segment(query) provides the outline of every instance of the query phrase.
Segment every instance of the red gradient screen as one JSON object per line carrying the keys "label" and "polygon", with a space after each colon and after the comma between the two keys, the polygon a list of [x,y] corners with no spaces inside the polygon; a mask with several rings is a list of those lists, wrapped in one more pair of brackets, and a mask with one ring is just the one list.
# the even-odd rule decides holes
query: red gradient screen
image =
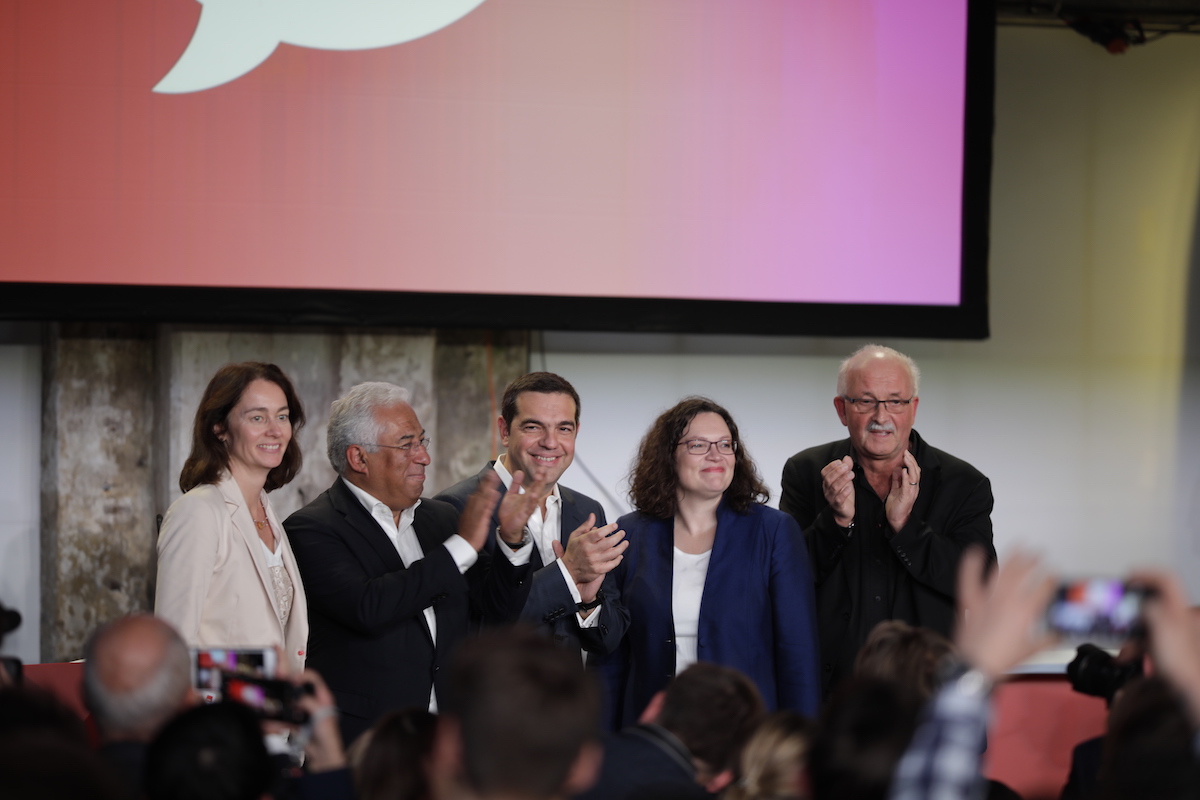
{"label": "red gradient screen", "polygon": [[957,306],[963,296],[964,116],[967,50],[967,0],[290,0],[9,0],[0,9],[0,281],[31,283],[360,290],[451,294]]}

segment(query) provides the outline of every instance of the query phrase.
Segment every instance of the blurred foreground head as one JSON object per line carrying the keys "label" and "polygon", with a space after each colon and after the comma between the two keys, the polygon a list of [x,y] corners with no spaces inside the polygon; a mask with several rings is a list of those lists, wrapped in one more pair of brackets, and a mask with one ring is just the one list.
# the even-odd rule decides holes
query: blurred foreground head
{"label": "blurred foreground head", "polygon": [[169,722],[149,746],[146,758],[145,792],[149,800],[257,800],[269,792],[276,776],[266,749],[259,721],[254,711],[242,704],[227,701],[192,708]]}
{"label": "blurred foreground head", "polygon": [[589,787],[595,779],[601,757],[598,741],[599,691],[593,676],[582,670],[578,655],[528,630],[517,628],[485,634],[461,647],[452,674],[452,691],[439,720],[434,752],[434,783],[439,787],[453,781],[476,797],[502,796],[535,800],[572,795]]}

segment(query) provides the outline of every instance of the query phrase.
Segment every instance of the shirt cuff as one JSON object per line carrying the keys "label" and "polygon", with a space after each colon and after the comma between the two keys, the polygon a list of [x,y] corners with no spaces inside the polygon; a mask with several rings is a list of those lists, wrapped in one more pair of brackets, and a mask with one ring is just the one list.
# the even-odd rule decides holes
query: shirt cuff
{"label": "shirt cuff", "polygon": [[496,538],[496,549],[504,553],[510,562],[515,566],[523,566],[530,563],[533,547],[533,537],[528,535],[528,541],[518,549],[513,550],[501,536],[498,530],[494,534]]}
{"label": "shirt cuff", "polygon": [[602,604],[593,609],[588,617],[584,617],[581,612],[576,612],[577,621],[581,629],[588,628],[593,628],[599,626],[600,613],[603,607]]}
{"label": "shirt cuff", "polygon": [[478,560],[478,552],[467,541],[457,534],[453,534],[442,543],[448,551],[458,567],[460,573],[464,573]]}
{"label": "shirt cuff", "polygon": [[558,566],[562,574],[569,592],[573,600],[576,604],[582,602],[582,597],[574,580],[561,558],[555,562]]}
{"label": "shirt cuff", "polygon": [[[565,582],[574,602],[578,604],[583,601],[577,585],[560,557],[556,562],[564,578]],[[599,623],[601,605],[592,610],[589,616],[585,617],[579,612],[575,613],[580,628],[590,628],[597,627]]]}

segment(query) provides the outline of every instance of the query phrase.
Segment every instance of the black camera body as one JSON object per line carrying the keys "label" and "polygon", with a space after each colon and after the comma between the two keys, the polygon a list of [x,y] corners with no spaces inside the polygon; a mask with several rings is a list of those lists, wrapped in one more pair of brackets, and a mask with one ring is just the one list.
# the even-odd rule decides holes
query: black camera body
{"label": "black camera body", "polygon": [[1116,692],[1130,680],[1143,674],[1142,661],[1138,659],[1126,664],[1121,664],[1108,652],[1094,644],[1084,643],[1077,648],[1076,656],[1067,667],[1067,673],[1073,689],[1077,692],[1091,696],[1102,697],[1110,704]]}

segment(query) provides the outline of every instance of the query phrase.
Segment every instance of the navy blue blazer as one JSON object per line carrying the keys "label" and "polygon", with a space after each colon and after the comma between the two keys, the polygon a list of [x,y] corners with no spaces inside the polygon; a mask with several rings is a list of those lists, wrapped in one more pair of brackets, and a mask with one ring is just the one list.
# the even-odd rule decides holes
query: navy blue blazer
{"label": "navy blue blazer", "polygon": [[[753,680],[770,710],[791,709],[815,717],[821,695],[813,581],[807,550],[799,527],[789,515],[757,503],[743,516],[722,503],[717,512],[718,524],[700,606],[698,659],[738,668]],[[605,579],[617,589],[630,621],[622,646],[598,665],[606,687],[609,728],[619,730],[635,722],[650,700],[674,676],[676,653],[672,607],[672,580],[674,549],[673,519],[656,519],[636,511],[618,520],[630,543],[621,564]]]}
{"label": "navy blue blazer", "polygon": [[[566,646],[580,648],[596,654],[608,653],[618,645],[626,623],[624,611],[607,578],[602,587],[610,599],[600,607],[598,626],[580,629],[575,616],[576,607],[560,568],[555,564],[543,565],[539,550],[535,545],[527,568],[532,573],[528,580],[520,567],[515,569],[520,582],[518,591],[511,596],[515,605],[508,616],[509,621],[519,620],[544,630],[556,641]],[[559,484],[561,503],[560,539],[565,548],[571,533],[586,521],[590,513],[595,515],[595,527],[606,525],[605,511],[597,501]],[[495,461],[491,461],[478,473],[439,493],[435,498],[449,503],[461,511],[485,474],[494,470]],[[496,536],[490,535],[484,550],[494,556],[494,563],[501,567],[507,560],[506,554],[495,554]],[[498,506],[492,521],[493,528],[499,526]]]}

